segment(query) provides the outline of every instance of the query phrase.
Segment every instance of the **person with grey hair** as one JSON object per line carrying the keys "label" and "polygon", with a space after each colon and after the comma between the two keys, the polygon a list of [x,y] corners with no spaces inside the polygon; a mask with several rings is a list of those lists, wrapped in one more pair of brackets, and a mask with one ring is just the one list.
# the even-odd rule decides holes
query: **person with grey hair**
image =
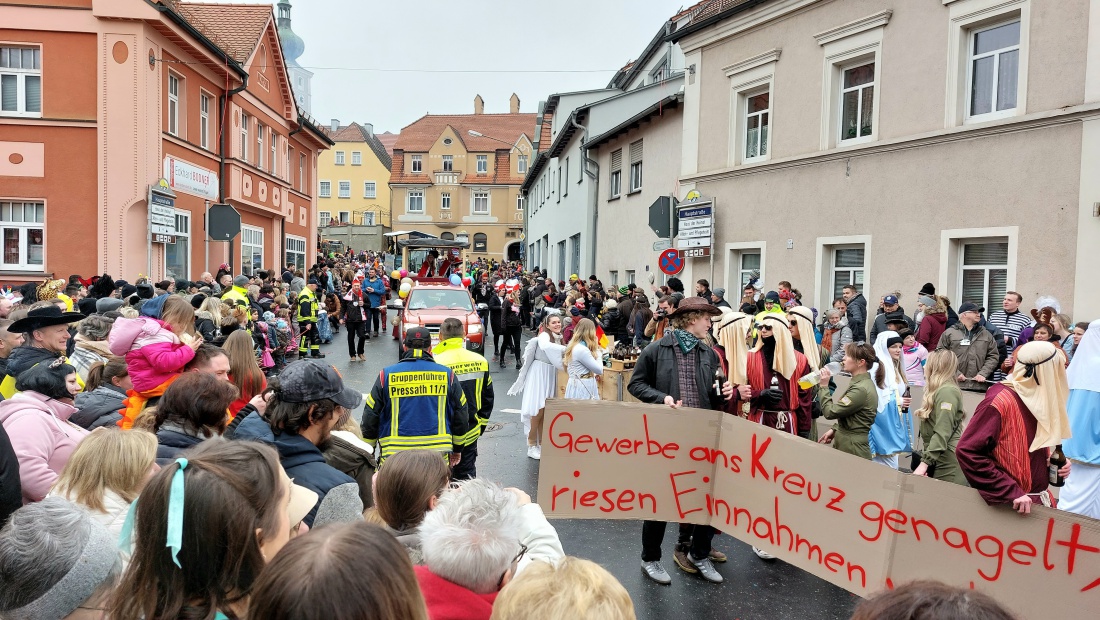
{"label": "person with grey hair", "polygon": [[839,362],[843,360],[845,347],[854,340],[852,331],[848,325],[847,318],[844,313],[836,308],[830,308],[825,311],[822,326],[822,334],[821,345],[829,354],[830,362]]}
{"label": "person with grey hair", "polygon": [[[15,512],[0,533],[0,617],[11,620],[47,620],[102,616],[106,600],[116,584],[122,569],[122,565],[115,538],[85,510],[60,497],[49,497],[40,502],[27,505]],[[84,617],[84,611],[98,612]]]}
{"label": "person with grey hair", "polygon": [[433,509],[427,512],[419,528],[424,565],[414,567],[431,617],[459,617],[482,620],[490,619],[493,603],[500,590],[527,566],[536,561],[555,563],[565,555],[556,531],[526,493],[514,488],[505,488],[482,479],[471,479],[457,484],[443,492]]}
{"label": "person with grey hair", "polygon": [[106,363],[112,356],[107,339],[115,320],[102,315],[95,314],[85,318],[79,323],[75,340],[75,348],[70,358],[70,362],[74,367],[82,382],[86,383],[88,379],[88,373],[93,365],[100,362]]}

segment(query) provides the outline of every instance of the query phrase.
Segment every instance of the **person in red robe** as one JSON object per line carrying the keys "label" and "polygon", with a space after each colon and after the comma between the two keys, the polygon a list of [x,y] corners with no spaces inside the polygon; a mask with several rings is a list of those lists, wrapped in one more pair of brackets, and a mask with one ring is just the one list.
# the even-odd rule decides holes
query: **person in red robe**
{"label": "person in red robe", "polygon": [[[1051,342],[1034,341],[1019,347],[1016,364],[1006,380],[990,387],[957,444],[956,455],[963,474],[989,505],[1010,504],[1021,514],[1029,514],[1032,504],[1039,503],[1053,508],[1055,503],[1049,492],[1049,449],[1069,437],[1070,427],[1066,410],[1069,391],[1066,375],[1064,353]],[[1067,478],[1071,467],[1067,463],[1058,473]]]}
{"label": "person in red robe", "polygon": [[789,323],[786,317],[780,314],[765,314],[755,326],[760,337],[758,345],[748,354],[746,368],[750,391],[748,418],[752,421],[807,438],[812,421],[812,390],[804,390],[798,386],[798,379],[811,371],[805,356],[794,349]]}

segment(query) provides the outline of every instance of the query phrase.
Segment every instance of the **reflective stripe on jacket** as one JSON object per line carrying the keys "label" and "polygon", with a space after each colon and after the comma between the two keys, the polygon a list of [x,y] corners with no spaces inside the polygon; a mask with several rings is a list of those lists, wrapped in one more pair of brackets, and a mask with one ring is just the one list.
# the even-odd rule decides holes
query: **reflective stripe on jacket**
{"label": "reflective stripe on jacket", "polygon": [[298,296],[298,322],[312,323],[316,323],[318,319],[318,301],[313,292],[307,286]]}
{"label": "reflective stripe on jacket", "polygon": [[482,355],[467,349],[463,338],[452,338],[440,343],[433,350],[433,355],[436,362],[448,367],[455,373],[466,397],[470,429],[464,438],[463,445],[468,445],[476,442],[483,430],[491,414],[494,401],[494,392],[489,363]]}

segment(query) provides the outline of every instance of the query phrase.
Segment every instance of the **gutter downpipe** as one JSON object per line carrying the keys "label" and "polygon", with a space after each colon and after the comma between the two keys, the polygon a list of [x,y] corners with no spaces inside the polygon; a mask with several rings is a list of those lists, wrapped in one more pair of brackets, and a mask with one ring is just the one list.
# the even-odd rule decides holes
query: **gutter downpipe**
{"label": "gutter downpipe", "polygon": [[[590,158],[586,144],[588,140],[588,131],[586,127],[578,123],[576,119],[576,110],[570,116],[570,123],[576,128],[583,132],[581,143],[582,160],[584,164],[584,173],[593,180],[592,189],[589,193],[592,214],[591,225],[591,248],[592,272],[595,273],[596,263],[597,241],[598,206],[599,165],[597,161]],[[595,173],[589,169],[590,165],[595,168]]]}

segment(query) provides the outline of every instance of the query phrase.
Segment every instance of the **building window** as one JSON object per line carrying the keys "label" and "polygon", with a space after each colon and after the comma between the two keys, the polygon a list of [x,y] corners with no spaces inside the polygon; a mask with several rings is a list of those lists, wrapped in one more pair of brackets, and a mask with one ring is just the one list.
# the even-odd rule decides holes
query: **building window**
{"label": "building window", "polygon": [[568,156],[565,160],[564,171],[563,196],[567,196],[569,187],[569,159]]}
{"label": "building window", "polygon": [[1007,292],[1009,244],[1008,240],[989,242],[967,242],[962,245],[962,255],[960,263],[959,288],[959,303],[972,302],[983,308],[996,308]]}
{"label": "building window", "polygon": [[837,246],[833,248],[833,256],[831,272],[832,290],[832,300],[841,297],[845,286],[854,285],[859,293],[863,292],[865,264],[865,249],[863,245],[857,246]]}
{"label": "building window", "polygon": [[256,163],[258,168],[262,170],[264,166],[264,137],[266,129],[261,123],[257,123],[257,134]]}
{"label": "building window", "polygon": [[362,212],[361,215],[361,225],[370,226],[374,226],[376,213],[372,212]]}
{"label": "building window", "polygon": [[286,239],[285,254],[285,263],[294,265],[296,269],[304,270],[306,262],[306,242],[305,238],[287,235]]}
{"label": "building window", "polygon": [[1020,63],[1020,43],[1021,23],[1019,19],[1010,22],[972,31],[970,37],[968,66],[969,72],[968,84],[969,116],[974,117],[998,113],[1009,113],[1017,108],[1017,97]]}
{"label": "building window", "polygon": [[521,195],[517,195],[516,206],[517,211],[522,211],[524,207],[524,197]]}
{"label": "building window", "polygon": [[189,280],[190,252],[190,212],[182,211],[176,211],[175,218],[175,224],[174,243],[165,244],[165,259],[166,277],[175,280]]}
{"label": "building window", "polygon": [[248,160],[248,149],[247,149],[249,142],[249,125],[251,121],[250,116],[242,112],[241,116],[240,135],[240,159],[246,163]]}
{"label": "building window", "polygon": [[615,198],[621,195],[621,178],[622,156],[622,149],[618,149],[611,153],[611,158],[609,184],[609,198]]}
{"label": "building window", "polygon": [[443,172],[453,172],[453,155],[442,155],[442,160]]}
{"label": "building window", "polygon": [[557,201],[559,204],[561,199],[562,193],[562,169],[559,165],[557,173],[557,187],[556,191],[557,197]]}
{"label": "building window", "polygon": [[570,274],[566,270],[566,241],[563,240],[557,243],[558,260],[558,268],[559,280],[566,280]]}
{"label": "building window", "polygon": [[760,276],[761,262],[762,254],[758,251],[753,251],[749,250],[740,252],[739,261],[739,279],[742,292],[745,286],[751,281]]}
{"label": "building window", "polygon": [[473,236],[473,251],[476,253],[487,253],[487,235],[483,233],[475,233]]}
{"label": "building window", "polygon": [[242,275],[252,276],[257,271],[262,269],[264,264],[263,253],[264,232],[262,228],[250,226],[242,225],[241,230]]}
{"label": "building window", "polygon": [[768,153],[770,117],[770,90],[745,97],[745,112],[744,161],[747,162],[766,158]]}
{"label": "building window", "polygon": [[422,155],[411,155],[411,173],[422,173]]}
{"label": "building window", "polygon": [[299,161],[299,185],[300,191],[305,191],[305,154],[300,154]]}
{"label": "building window", "polygon": [[352,162],[351,162],[353,166],[358,166],[362,164],[362,153],[358,151],[353,151],[352,154]]}
{"label": "building window", "polygon": [[342,180],[338,182],[338,197],[342,199],[349,199],[351,191],[351,185],[350,181]]}
{"label": "building window", "polygon": [[351,215],[349,211],[339,211],[338,214],[339,224],[350,224],[350,215]]}
{"label": "building window", "polygon": [[200,94],[200,146],[205,149],[209,149],[209,131],[210,133],[209,116],[211,96],[205,94]]}
{"label": "building window", "polygon": [[440,236],[441,239],[451,241],[449,240],[454,240],[454,234],[450,232],[442,232]]}
{"label": "building window", "polygon": [[642,187],[642,171],[643,141],[639,140],[629,145],[630,165],[630,192],[639,191]]}
{"label": "building window", "polygon": [[270,131],[270,151],[269,170],[273,176],[276,174],[276,163],[277,159],[276,155],[277,151],[277,135],[273,127]]}
{"label": "building window", "polygon": [[424,195],[423,191],[408,191],[407,213],[424,213]]}
{"label": "building window", "polygon": [[331,220],[331,216],[330,212],[324,211],[319,211],[319,227],[327,227]]}
{"label": "building window", "polygon": [[839,138],[841,142],[854,139],[871,137],[873,133],[873,119],[876,63],[872,62],[843,70],[840,100],[840,133]]}
{"label": "building window", "polygon": [[636,284],[636,272],[633,270],[625,270],[625,276],[627,281],[626,284]]}
{"label": "building window", "polygon": [[364,198],[373,199],[377,197],[376,185],[376,181],[364,181]]}
{"label": "building window", "polygon": [[44,271],[44,202],[0,202],[0,230],[3,240],[3,255],[0,268],[7,270]]}
{"label": "building window", "polygon": [[451,196],[449,192],[443,192],[441,195],[441,202],[440,206],[441,210],[450,210],[451,206]]}
{"label": "building window", "polygon": [[335,165],[341,165],[339,166],[345,165],[345,151],[335,151]]}
{"label": "building window", "polygon": [[610,271],[609,282],[612,287],[618,287],[618,271]]}
{"label": "building window", "polygon": [[12,47],[0,46],[0,115],[41,116],[41,49],[37,47]]}
{"label": "building window", "polygon": [[571,253],[570,273],[580,274],[580,269],[581,236],[579,233],[570,237]]}
{"label": "building window", "polygon": [[517,160],[517,173],[521,174],[525,174],[527,172],[528,164],[528,155],[518,155]]}
{"label": "building window", "polygon": [[489,215],[489,194],[486,192],[475,192],[473,195],[473,208],[472,213],[475,215]]}
{"label": "building window", "polygon": [[321,180],[319,186],[320,184],[319,193],[319,197],[324,198],[331,198],[331,182],[326,180]]}
{"label": "building window", "polygon": [[487,155],[476,155],[476,167],[477,174],[487,174],[488,170],[487,163]]}
{"label": "building window", "polygon": [[179,136],[180,129],[179,125],[180,111],[180,78],[170,73],[168,76],[168,132],[174,136]]}

